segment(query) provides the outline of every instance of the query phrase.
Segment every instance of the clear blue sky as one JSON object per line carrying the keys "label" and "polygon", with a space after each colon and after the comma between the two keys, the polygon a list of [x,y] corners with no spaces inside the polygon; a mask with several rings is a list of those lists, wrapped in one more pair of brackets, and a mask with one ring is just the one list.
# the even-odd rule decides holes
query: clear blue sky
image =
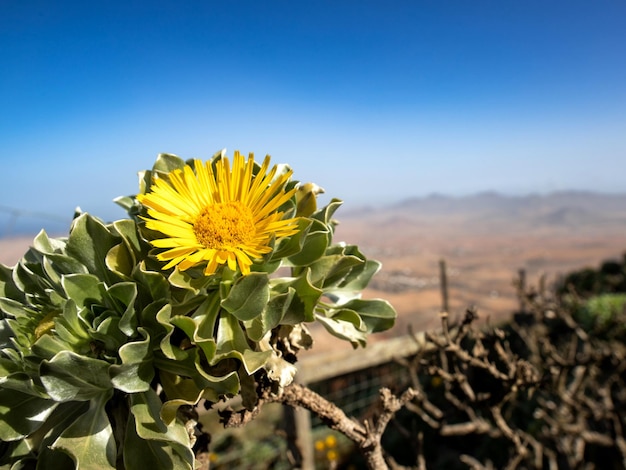
{"label": "clear blue sky", "polygon": [[491,190],[514,194],[569,189],[626,191],[626,1],[545,0],[261,1],[90,1],[0,0],[0,121],[1,205],[68,218],[76,205],[108,220],[125,216],[110,200],[137,191],[137,171],[151,166],[158,152],[206,158],[221,148],[272,155],[275,162],[290,163],[297,179],[316,182],[327,190],[327,196],[344,198],[347,208],[389,202],[436,192],[455,195]]}

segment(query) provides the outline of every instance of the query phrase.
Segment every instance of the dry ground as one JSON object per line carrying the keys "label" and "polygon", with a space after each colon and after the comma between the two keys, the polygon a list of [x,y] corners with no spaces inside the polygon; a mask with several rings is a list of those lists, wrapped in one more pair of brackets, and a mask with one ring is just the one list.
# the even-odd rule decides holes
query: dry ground
{"label": "dry ground", "polygon": [[[626,228],[619,225],[597,229],[590,227],[540,227],[532,229],[507,226],[506,222],[489,226],[472,227],[466,220],[452,218],[388,216],[382,217],[380,213],[343,217],[339,214],[340,223],[335,234],[335,240],[359,245],[366,256],[382,261],[383,267],[364,294],[366,298],[378,297],[388,299],[399,313],[399,319],[391,332],[376,336],[380,338],[405,334],[409,324],[417,331],[437,328],[442,304],[439,279],[439,263],[442,259],[446,261],[449,287],[449,311],[453,317],[460,316],[468,306],[476,305],[480,318],[496,322],[509,315],[518,307],[513,284],[519,269],[525,269],[529,285],[536,285],[540,276],[545,274],[550,283],[571,270],[587,267],[597,267],[602,260],[619,257],[626,251]],[[0,238],[0,263],[12,265],[23,255],[32,241],[32,237]],[[348,344],[335,340],[319,328],[313,328],[317,344],[315,351],[328,348],[351,348]]]}

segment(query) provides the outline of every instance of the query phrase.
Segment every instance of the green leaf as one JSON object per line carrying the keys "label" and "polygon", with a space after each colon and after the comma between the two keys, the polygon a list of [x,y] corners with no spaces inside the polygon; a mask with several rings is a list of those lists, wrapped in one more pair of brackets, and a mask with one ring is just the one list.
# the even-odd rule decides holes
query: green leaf
{"label": "green leaf", "polygon": [[79,315],[79,311],[74,300],[70,299],[65,303],[62,314],[55,318],[55,328],[58,336],[68,344],[75,345],[83,344],[91,339],[88,332],[90,325]]}
{"label": "green leaf", "polygon": [[37,460],[32,451],[32,445],[27,439],[22,439],[17,441],[7,442],[4,441],[0,442],[0,468],[16,470],[24,469],[26,470],[35,468],[37,464]]}
{"label": "green leaf", "polygon": [[48,254],[59,253],[63,251],[65,247],[66,242],[62,240],[51,238],[49,238],[45,230],[41,230],[35,237],[33,241],[33,247],[38,251],[43,254]]}
{"label": "green leaf", "polygon": [[162,153],[157,156],[155,164],[153,166],[153,171],[156,171],[165,173],[169,173],[177,169],[182,169],[185,165],[185,161],[181,158],[172,154],[168,154]]}
{"label": "green leaf", "polygon": [[124,209],[125,211],[130,212],[130,210],[134,207],[135,199],[133,196],[120,196],[115,198],[114,197],[113,202],[114,202]]}
{"label": "green leaf", "polygon": [[298,232],[290,237],[279,240],[272,253],[269,261],[278,260],[282,258],[295,255],[301,251],[305,240],[313,223],[314,222],[310,219],[303,217],[297,219],[298,228]]}
{"label": "green leaf", "polygon": [[56,407],[57,403],[49,399],[24,393],[14,390],[3,387],[0,391],[0,441],[11,441],[24,438],[39,428]]}
{"label": "green leaf", "polygon": [[387,330],[394,325],[397,314],[394,308],[387,301],[380,299],[354,299],[341,305],[342,309],[348,309],[353,310],[358,313],[365,325],[367,333],[373,333]]}
{"label": "green leaf", "polygon": [[219,309],[212,298],[207,298],[203,304],[198,309],[194,317],[178,316],[172,317],[171,323],[183,330],[192,343],[201,348],[208,362],[212,361],[216,351],[216,342],[212,335],[214,331]]}
{"label": "green leaf", "polygon": [[341,339],[350,341],[354,348],[360,345],[365,347],[367,338],[367,333],[358,329],[352,322],[340,319],[330,318],[325,317],[324,315],[316,314],[316,318],[327,330],[330,333],[334,336]]}
{"label": "green leaf", "polygon": [[44,359],[50,359],[60,352],[68,349],[68,344],[56,336],[48,335],[43,335],[31,346],[32,353],[39,358]]}
{"label": "green leaf", "polygon": [[87,274],[87,268],[80,262],[68,256],[60,254],[46,254],[42,260],[42,267],[49,281],[57,288],[61,285],[61,279],[63,275],[70,274]]}
{"label": "green leaf", "polygon": [[245,323],[247,336],[254,341],[260,341],[265,335],[268,332],[281,323],[281,321],[289,309],[296,294],[295,288],[289,287],[286,293],[281,294],[277,294],[271,297],[261,315]]}
{"label": "green leaf", "polygon": [[115,221],[112,225],[114,229],[117,233],[124,241],[128,249],[129,254],[132,256],[132,262],[134,266],[137,262],[135,254],[142,254],[142,243],[139,237],[135,220],[125,219]]}
{"label": "green leaf", "polygon": [[150,339],[149,335],[145,329],[141,328],[139,330],[145,339],[137,341],[124,344],[119,350],[119,355],[122,361],[122,365],[111,365],[110,370],[111,380],[114,386],[118,389],[128,393],[146,392],[150,387],[151,382],[154,377],[154,367],[152,361],[152,351],[150,347]]}
{"label": "green leaf", "polygon": [[105,410],[105,405],[111,395],[107,393],[101,395],[95,399],[91,400],[89,408],[87,412],[78,417],[61,435],[53,444],[51,448],[62,450],[70,455],[80,470],[99,470],[106,469],[115,470],[116,454],[116,446],[112,428]]}
{"label": "green leaf", "polygon": [[13,279],[13,269],[0,264],[0,297],[4,297],[13,299],[17,301],[24,302],[24,292],[19,290],[15,283]]}
{"label": "green leaf", "polygon": [[338,287],[343,291],[359,292],[367,287],[371,279],[381,268],[381,263],[375,260],[371,260],[367,259],[362,269],[358,270],[354,269],[348,274]]}
{"label": "green leaf", "polygon": [[48,398],[39,385],[34,382],[33,377],[27,373],[14,367],[14,369],[6,376],[0,378],[0,389],[10,389],[16,391],[22,392],[30,396],[38,396],[46,399]]}
{"label": "green leaf", "polygon": [[329,228],[323,223],[318,220],[310,219],[312,222],[311,226],[302,244],[300,252],[288,257],[287,260],[293,266],[308,266],[316,260],[323,256],[331,240],[331,236]]}
{"label": "green leaf", "polygon": [[152,299],[160,299],[169,300],[169,294],[170,286],[166,278],[160,273],[146,269],[145,262],[143,261],[134,268],[132,276],[138,282],[140,291],[139,298],[142,299],[147,297],[148,303],[152,302]]}
{"label": "green leaf", "polygon": [[248,375],[251,375],[262,367],[270,356],[271,351],[259,352],[252,351],[248,345],[245,335],[239,322],[234,316],[224,312],[220,317],[219,322],[217,340],[217,353],[212,364],[216,364],[220,361],[227,358],[235,358],[241,360]]}
{"label": "green leaf", "polygon": [[0,309],[5,313],[11,315],[16,318],[30,318],[34,317],[38,313],[34,310],[26,306],[21,302],[12,299],[6,298],[0,298]]}
{"label": "green leaf", "polygon": [[101,279],[107,282],[114,280],[115,278],[107,267],[105,262],[108,251],[120,242],[120,238],[112,233],[102,222],[86,213],[83,213],[73,221],[65,252],[79,261],[86,266],[89,272],[97,276]]}
{"label": "green leaf", "polygon": [[[31,294],[44,292],[49,286],[42,273],[37,274],[27,265],[26,256],[32,254],[32,250],[27,252],[25,256],[13,269],[12,280],[16,288],[20,290],[23,293],[27,293]],[[41,269],[41,265],[37,265],[37,269]],[[21,296],[14,298],[23,298]]]}
{"label": "green leaf", "polygon": [[332,198],[329,204],[322,208],[312,215],[312,218],[319,220],[326,225],[332,225],[332,217],[336,211],[344,202],[336,198]]}
{"label": "green leaf", "polygon": [[75,465],[71,457],[63,451],[51,449],[51,446],[72,423],[89,410],[90,402],[68,402],[59,404],[41,427],[34,433],[30,435],[28,440],[37,444],[39,452],[37,466],[37,470],[53,470],[71,468],[75,468]]}
{"label": "green leaf", "polygon": [[311,265],[311,282],[315,285],[321,287],[325,287],[338,284],[345,279],[353,268],[362,266],[363,260],[356,257],[342,254],[336,254],[334,255],[327,255],[320,258]]}
{"label": "green leaf", "polygon": [[218,276],[208,276],[195,277],[190,274],[191,270],[181,271],[177,269],[174,269],[167,279],[172,286],[191,291],[196,295],[204,288],[213,281],[214,278],[218,278]]}
{"label": "green leaf", "polygon": [[134,262],[134,258],[124,243],[120,243],[110,249],[105,258],[105,264],[108,269],[117,274],[122,278],[130,276],[135,265]]}
{"label": "green leaf", "polygon": [[[161,402],[155,391],[151,389],[145,392],[131,395],[131,412],[135,420],[134,432],[127,430],[127,439],[124,445],[124,457],[127,468],[141,468],[151,461],[159,469],[192,469],[194,462],[194,455],[191,449],[188,433],[182,424],[173,421],[169,426],[164,423],[160,416]],[[128,462],[135,462],[140,459],[141,465],[137,466]]]}
{"label": "green leaf", "polygon": [[178,453],[174,449],[168,442],[164,441],[149,439],[144,439],[139,436],[136,430],[135,418],[131,418],[128,422],[125,435],[123,458],[125,468],[130,469],[138,469],[145,468],[153,470],[192,469],[193,467]]}
{"label": "green leaf", "polygon": [[121,313],[121,317],[119,325],[120,330],[127,336],[132,337],[136,332],[138,321],[134,306],[137,295],[137,285],[132,282],[121,282],[108,289],[106,293],[109,298],[116,304],[112,306],[116,311]]}
{"label": "green leaf", "polygon": [[300,272],[297,277],[281,278],[271,280],[272,288],[272,297],[279,293],[287,293],[292,288],[295,294],[281,320],[281,324],[297,324],[303,322],[310,322],[314,321],[314,310],[319,300],[322,295],[323,291],[312,284],[310,280],[310,268],[307,267]]}
{"label": "green leaf", "polygon": [[261,314],[269,299],[270,292],[269,285],[269,276],[265,273],[250,273],[250,274],[239,278],[232,286],[226,298],[221,301],[221,306],[241,321],[251,320]]}
{"label": "green leaf", "polygon": [[162,384],[167,396],[171,398],[162,405],[160,412],[161,418],[165,424],[169,426],[176,420],[178,410],[181,406],[186,405],[195,406],[200,400],[204,393],[203,389],[197,386],[196,381],[192,379],[182,378],[173,374],[166,373],[161,375]]}
{"label": "green leaf", "polygon": [[90,274],[70,274],[63,277],[61,283],[69,299],[72,299],[78,307],[83,307],[88,306],[94,303],[101,303],[103,300],[100,286],[101,282],[98,278]]}
{"label": "green leaf", "polygon": [[40,376],[47,393],[56,401],[66,401],[75,400],[79,401],[88,400],[99,396],[112,388],[108,370],[109,364],[103,361],[87,357],[68,351],[62,351],[53,357],[51,361],[43,360],[40,366]]}

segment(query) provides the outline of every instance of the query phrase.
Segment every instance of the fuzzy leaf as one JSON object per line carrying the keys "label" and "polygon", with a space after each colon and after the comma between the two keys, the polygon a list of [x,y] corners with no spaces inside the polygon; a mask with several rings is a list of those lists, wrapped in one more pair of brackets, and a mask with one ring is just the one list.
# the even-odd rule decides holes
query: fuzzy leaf
{"label": "fuzzy leaf", "polygon": [[397,314],[395,310],[387,301],[380,299],[354,299],[342,305],[342,308],[353,310],[358,314],[365,325],[367,333],[373,333],[387,330],[394,325]]}
{"label": "fuzzy leaf", "polygon": [[271,297],[261,315],[245,323],[247,336],[254,341],[260,341],[265,335],[268,332],[281,323],[281,321],[289,309],[296,294],[295,289],[289,287],[286,293],[280,294],[276,294]]}
{"label": "fuzzy leaf", "polygon": [[111,380],[116,389],[129,393],[145,392],[150,388],[150,384],[154,376],[154,368],[151,360],[152,352],[150,346],[150,338],[147,332],[141,327],[140,331],[144,337],[143,340],[127,343],[122,346],[119,350],[119,355],[122,361],[122,365],[112,365],[110,369]]}
{"label": "fuzzy leaf", "polygon": [[3,387],[0,391],[0,441],[11,441],[24,438],[39,428],[56,407],[57,403],[49,399],[24,393],[14,390]]}
{"label": "fuzzy leaf", "polygon": [[316,314],[316,318],[327,330],[330,333],[334,336],[341,339],[350,341],[354,348],[360,345],[365,347],[366,343],[367,335],[364,331],[359,330],[352,322],[341,319],[329,318],[325,317],[324,315]]}
{"label": "fuzzy leaf", "polygon": [[116,452],[116,446],[112,428],[105,410],[105,405],[110,395],[106,393],[91,401],[87,412],[78,417],[61,435],[53,444],[51,448],[62,450],[70,455],[80,470],[115,470]]}
{"label": "fuzzy leaf", "polygon": [[225,313],[219,318],[219,323],[217,341],[217,353],[213,363],[217,363],[221,360],[228,358],[235,358],[242,361],[248,375],[251,375],[263,366],[271,353],[270,351],[260,352],[252,351],[248,345],[245,335],[239,322],[234,316]]}
{"label": "fuzzy leaf", "polygon": [[83,213],[73,221],[65,252],[79,261],[86,266],[89,272],[96,275],[101,279],[108,282],[115,278],[107,267],[105,262],[108,251],[119,243],[120,239],[115,235],[99,220],[86,213]]}
{"label": "fuzzy leaf", "polygon": [[[193,468],[194,456],[190,446],[189,437],[184,427],[179,422],[173,422],[168,426],[160,419],[161,401],[153,390],[149,388],[148,392],[131,394],[131,410],[134,420],[129,420],[129,426],[132,421],[135,421],[134,432],[127,432],[127,439],[124,446],[125,450],[125,458],[127,468],[141,468],[145,466],[147,457],[154,464],[151,468],[168,470]],[[139,466],[129,465],[128,461],[136,462],[139,458],[141,463]]]}
{"label": "fuzzy leaf", "polygon": [[269,284],[269,276],[265,273],[250,273],[250,274],[239,278],[232,286],[227,297],[221,301],[221,306],[241,321],[251,320],[261,314],[267,303],[270,295]]}
{"label": "fuzzy leaf", "polygon": [[70,351],[62,351],[49,360],[43,360],[40,366],[40,376],[47,393],[56,401],[89,400],[101,395],[112,388],[108,372],[109,364],[103,361],[79,355]]}
{"label": "fuzzy leaf", "polygon": [[331,240],[331,235],[328,227],[318,220],[312,219],[312,223],[306,236],[302,243],[300,252],[288,257],[287,260],[293,266],[308,266],[316,260],[323,256]]}
{"label": "fuzzy leaf", "polygon": [[63,277],[62,281],[62,285],[69,299],[72,299],[78,307],[85,307],[95,302],[102,303],[102,295],[100,287],[101,281],[96,277],[90,274],[71,274]]}
{"label": "fuzzy leaf", "polygon": [[314,321],[314,310],[323,292],[322,290],[314,286],[310,280],[310,269],[307,267],[299,273],[296,277],[284,278],[279,278],[272,281],[272,297],[277,293],[287,293],[291,288],[296,293],[290,303],[288,308],[281,320],[281,324],[295,324]]}

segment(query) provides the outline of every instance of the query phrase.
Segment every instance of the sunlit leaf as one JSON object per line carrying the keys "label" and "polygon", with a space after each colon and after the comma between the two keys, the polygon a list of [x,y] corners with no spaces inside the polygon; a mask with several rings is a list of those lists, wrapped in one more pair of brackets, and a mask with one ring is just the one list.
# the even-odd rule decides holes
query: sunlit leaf
{"label": "sunlit leaf", "polygon": [[41,380],[48,394],[56,401],[83,400],[89,400],[101,395],[112,387],[108,371],[109,363],[77,354],[70,351],[62,351],[51,359],[42,361],[40,368]]}
{"label": "sunlit leaf", "polygon": [[265,273],[250,273],[250,274],[239,278],[232,286],[227,297],[221,301],[221,306],[237,318],[242,321],[250,320],[260,315],[269,299],[270,294],[269,285],[269,276]]}
{"label": "sunlit leaf", "polygon": [[77,468],[87,470],[115,470],[116,454],[116,446],[110,421],[105,410],[105,405],[110,395],[104,394],[90,401],[89,409],[72,423],[51,446],[54,449],[62,450],[70,455],[75,462]]}

